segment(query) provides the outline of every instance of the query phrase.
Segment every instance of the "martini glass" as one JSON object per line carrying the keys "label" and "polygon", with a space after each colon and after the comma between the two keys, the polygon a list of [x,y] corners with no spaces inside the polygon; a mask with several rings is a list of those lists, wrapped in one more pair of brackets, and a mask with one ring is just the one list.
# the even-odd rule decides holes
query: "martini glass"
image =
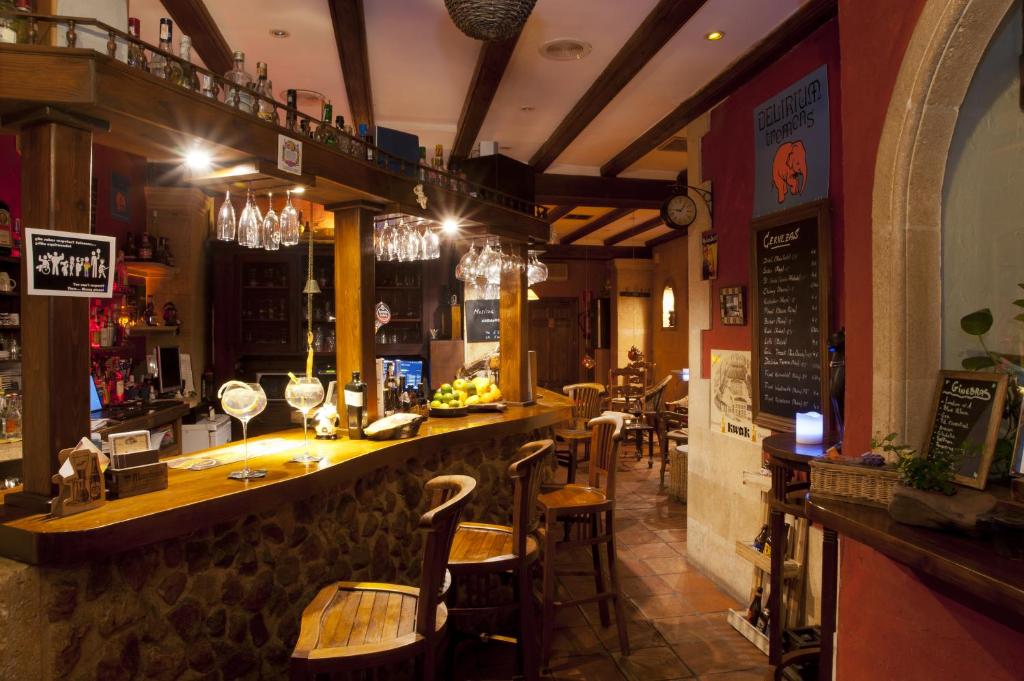
{"label": "martini glass", "polygon": [[295,457],[291,461],[301,463],[314,463],[320,461],[323,457],[310,454],[308,448],[307,429],[308,413],[323,401],[325,395],[323,386],[319,378],[305,376],[291,381],[285,389],[285,398],[289,405],[298,410],[302,414],[304,441],[304,453]]}
{"label": "martini glass", "polygon": [[232,471],[227,478],[238,480],[247,480],[265,477],[267,472],[263,469],[249,469],[248,464],[247,431],[248,422],[254,417],[263,412],[267,405],[267,397],[261,386],[255,383],[246,383],[235,380],[231,380],[222,385],[218,393],[224,412],[238,419],[242,425],[244,448],[243,469],[239,471]]}

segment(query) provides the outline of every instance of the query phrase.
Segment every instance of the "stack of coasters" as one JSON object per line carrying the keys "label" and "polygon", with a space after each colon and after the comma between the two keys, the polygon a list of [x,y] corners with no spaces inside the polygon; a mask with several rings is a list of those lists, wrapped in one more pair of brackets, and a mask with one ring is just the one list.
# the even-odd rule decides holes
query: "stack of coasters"
{"label": "stack of coasters", "polygon": [[158,449],[152,447],[149,430],[142,430],[109,435],[108,439],[111,454],[110,465],[104,473],[107,499],[118,499],[168,488],[167,463],[159,461]]}

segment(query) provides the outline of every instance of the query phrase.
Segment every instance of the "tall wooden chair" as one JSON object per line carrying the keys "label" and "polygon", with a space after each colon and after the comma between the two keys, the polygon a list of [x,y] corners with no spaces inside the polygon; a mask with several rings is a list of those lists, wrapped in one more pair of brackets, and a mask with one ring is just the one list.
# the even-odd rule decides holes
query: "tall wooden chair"
{"label": "tall wooden chair", "polygon": [[[649,450],[648,462],[649,468],[653,468],[653,437],[654,433],[660,434],[658,419],[666,390],[674,377],[670,373],[657,384],[647,390],[643,395],[642,412],[642,418],[644,423],[654,429],[651,433],[652,441]],[[642,441],[638,431],[637,448],[637,454],[641,454],[640,449]],[[662,476],[665,470],[662,466]]]}
{"label": "tall wooden chair", "polygon": [[[606,412],[589,422],[592,438],[587,485],[571,484],[539,495],[538,502],[544,514],[544,522],[540,532],[543,542],[542,639],[542,660],[548,660],[553,635],[555,615],[558,608],[597,601],[602,625],[609,626],[608,600],[612,601],[615,611],[621,654],[629,655],[629,643],[624,608],[619,586],[614,532],[615,486],[618,452],[624,422],[622,413]],[[567,601],[556,601],[556,579],[558,575],[594,575],[596,594]],[[556,552],[575,547],[591,547],[593,571],[555,571]],[[557,526],[560,521],[569,521],[576,536],[568,536],[562,541],[556,540],[560,530]],[[601,543],[607,548],[607,574],[610,585],[606,591],[600,552]]]}
{"label": "tall wooden chair", "polygon": [[[519,617],[519,634],[515,640],[500,636],[487,636],[491,639],[517,643],[519,672],[531,681],[539,679],[538,643],[529,567],[539,558],[539,544],[534,534],[540,524],[537,500],[541,482],[541,467],[552,448],[552,440],[541,440],[528,443],[519,448],[517,460],[510,465],[508,472],[514,483],[512,526],[465,522],[459,523],[449,556],[448,567],[453,579],[448,610],[450,615],[493,616],[516,609]],[[510,573],[513,577],[514,601],[506,605],[492,605],[496,578]],[[458,602],[463,598],[462,590],[467,603]]]}
{"label": "tall wooden chair", "polygon": [[567,451],[560,453],[556,447],[556,459],[560,464],[564,462],[567,467],[567,483],[574,483],[578,461],[578,447],[582,442],[585,452],[585,456],[589,457],[591,431],[585,426],[589,421],[599,415],[601,410],[601,397],[605,392],[605,387],[598,383],[578,383],[565,386],[561,390],[573,401],[572,416],[572,425],[567,428],[555,428],[554,433],[556,443],[566,443]]}
{"label": "tall wooden chair", "polygon": [[461,512],[476,486],[476,481],[468,476],[449,475],[434,478],[426,483],[426,490],[434,492],[434,507],[420,518],[420,525],[427,533],[419,588],[407,586],[365,582],[336,582],[324,587],[303,611],[298,640],[292,654],[290,668],[292,680],[312,679],[319,674],[333,674],[373,668],[416,658],[422,668],[416,678],[432,681],[436,674],[436,648],[446,628],[448,613],[444,603],[440,602],[449,554]]}
{"label": "tall wooden chair", "polygon": [[608,393],[605,408],[611,410],[627,413],[637,413],[642,410],[642,397],[645,391],[646,371],[642,368],[632,366],[609,370]]}

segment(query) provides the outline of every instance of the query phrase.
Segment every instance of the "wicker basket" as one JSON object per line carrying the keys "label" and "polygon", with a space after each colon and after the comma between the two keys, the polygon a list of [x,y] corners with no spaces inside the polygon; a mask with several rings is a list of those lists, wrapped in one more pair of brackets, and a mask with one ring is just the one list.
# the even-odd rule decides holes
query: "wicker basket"
{"label": "wicker basket", "polygon": [[821,461],[811,461],[811,493],[815,496],[829,498],[878,507],[887,507],[899,479],[897,472],[889,467],[884,468],[845,464],[839,464]]}
{"label": "wicker basket", "polygon": [[446,8],[455,25],[468,36],[475,39],[485,41],[505,40],[515,35],[521,30],[532,10],[536,0],[445,0]]}

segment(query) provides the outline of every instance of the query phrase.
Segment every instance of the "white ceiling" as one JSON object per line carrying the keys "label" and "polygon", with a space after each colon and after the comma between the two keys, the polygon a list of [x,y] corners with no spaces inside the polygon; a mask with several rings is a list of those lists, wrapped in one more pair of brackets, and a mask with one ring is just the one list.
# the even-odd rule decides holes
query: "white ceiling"
{"label": "white ceiling", "polygon": [[[478,138],[499,141],[505,154],[527,162],[655,5],[657,0],[539,0],[525,27]],[[600,166],[710,80],[793,13],[805,0],[708,0],[704,7],[661,49],[549,168],[548,172],[598,175]],[[439,143],[450,149],[480,46],[453,27],[441,0],[364,0],[374,112],[378,124],[414,132],[429,150]],[[254,73],[256,61],[266,61],[277,94],[291,87],[322,91],[334,104],[335,112],[351,122],[327,0],[206,0],[206,5],[231,48],[245,50],[248,70]],[[686,163],[686,154],[654,151],[635,163],[622,176],[672,179]],[[592,54],[579,61],[559,62],[541,58],[537,48],[549,39],[574,37],[592,43]],[[129,14],[142,20],[142,39],[156,43],[159,18],[167,14],[158,0],[129,0]],[[724,41],[705,41],[702,36],[712,29],[726,32]],[[268,32],[279,27],[291,32],[291,38],[275,39]]]}

